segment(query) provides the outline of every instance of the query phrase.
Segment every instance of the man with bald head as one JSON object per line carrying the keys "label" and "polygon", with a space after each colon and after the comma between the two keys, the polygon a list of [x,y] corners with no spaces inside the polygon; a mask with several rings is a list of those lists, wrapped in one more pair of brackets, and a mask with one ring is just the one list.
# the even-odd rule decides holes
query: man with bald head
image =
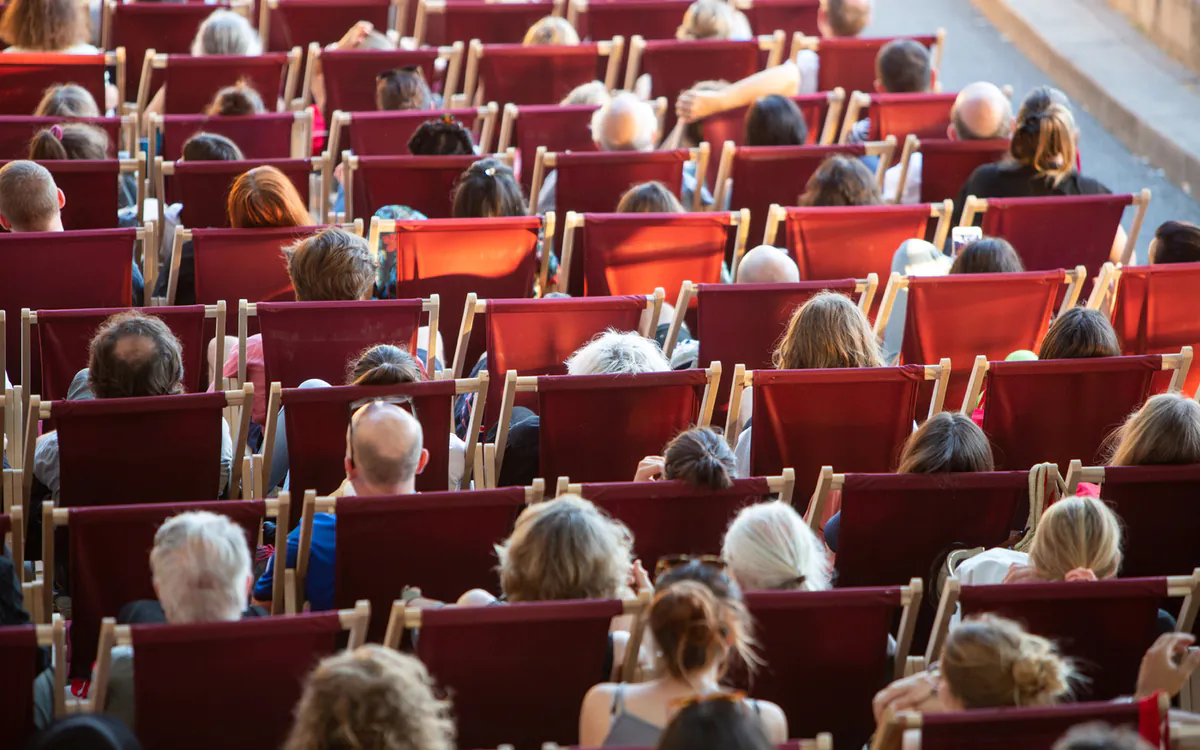
{"label": "man with bald head", "polygon": [[756,247],[746,253],[738,264],[735,282],[742,284],[781,283],[796,283],[801,281],[797,265],[784,250],[765,244]]}
{"label": "man with bald head", "polygon": [[[407,411],[393,404],[381,401],[372,401],[356,410],[351,416],[347,432],[347,446],[344,461],[346,479],[333,496],[387,496],[415,494],[415,477],[423,471],[429,460],[429,453],[423,446],[423,435],[420,423]],[[313,611],[334,609],[336,518],[335,514],[319,513],[313,517],[309,563],[305,582],[306,596]],[[256,584],[253,597],[260,602],[270,602],[273,588],[272,564],[268,562],[266,571]],[[299,548],[300,529],[296,528],[287,538],[287,566],[294,567]]]}

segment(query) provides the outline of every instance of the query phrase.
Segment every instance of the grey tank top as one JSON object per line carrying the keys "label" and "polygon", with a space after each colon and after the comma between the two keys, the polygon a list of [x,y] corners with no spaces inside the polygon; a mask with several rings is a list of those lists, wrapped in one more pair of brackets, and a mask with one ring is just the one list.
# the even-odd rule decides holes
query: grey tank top
{"label": "grey tank top", "polygon": [[[658,743],[664,728],[655,725],[646,720],[626,712],[623,693],[625,688],[625,682],[617,686],[612,705],[612,719],[609,732],[601,744],[602,747],[655,747]],[[746,700],[747,704],[753,708],[756,716],[762,714],[758,701]]]}

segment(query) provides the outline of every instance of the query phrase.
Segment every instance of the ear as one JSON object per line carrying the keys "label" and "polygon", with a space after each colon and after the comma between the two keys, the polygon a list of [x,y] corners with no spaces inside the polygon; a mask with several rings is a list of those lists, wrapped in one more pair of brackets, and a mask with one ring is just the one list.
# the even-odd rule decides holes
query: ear
{"label": "ear", "polygon": [[953,124],[948,125],[946,130],[947,136],[950,140],[958,140],[958,135],[955,128]]}
{"label": "ear", "polygon": [[873,84],[875,89],[876,93],[887,93],[879,79],[875,79]]}
{"label": "ear", "polygon": [[2,228],[6,231],[11,231],[11,223],[2,215],[0,215],[0,228]]}
{"label": "ear", "polygon": [[421,454],[418,464],[416,473],[421,474],[428,464],[430,455],[428,450],[423,448]]}
{"label": "ear", "polygon": [[61,189],[57,189],[58,202],[58,206],[61,211],[65,206],[65,195]]}
{"label": "ear", "polygon": [[344,459],[344,468],[346,475],[346,477],[352,481],[355,479],[357,472],[349,456],[345,456]]}

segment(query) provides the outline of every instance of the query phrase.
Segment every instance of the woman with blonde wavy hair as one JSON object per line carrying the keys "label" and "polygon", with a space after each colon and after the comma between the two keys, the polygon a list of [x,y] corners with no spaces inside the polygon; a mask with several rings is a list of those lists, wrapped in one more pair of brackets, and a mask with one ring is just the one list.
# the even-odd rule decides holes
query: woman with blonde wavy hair
{"label": "woman with blonde wavy hair", "polygon": [[1179,393],[1164,393],[1153,396],[1114,433],[1112,453],[1107,464],[1114,466],[1182,465],[1200,463],[1200,403]]}

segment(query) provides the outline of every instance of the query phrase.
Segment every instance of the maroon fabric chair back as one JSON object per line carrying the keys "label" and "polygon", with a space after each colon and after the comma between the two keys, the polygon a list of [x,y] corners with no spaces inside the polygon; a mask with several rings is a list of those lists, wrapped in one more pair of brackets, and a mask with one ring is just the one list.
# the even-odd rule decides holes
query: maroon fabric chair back
{"label": "maroon fabric chair back", "polygon": [[[845,38],[824,38],[820,40],[818,52],[820,60],[818,76],[818,90],[827,92],[839,87],[848,92],[857,91],[871,92],[875,90],[876,70],[875,64],[879,49],[897,37],[877,38]],[[916,35],[909,38],[931,48],[936,41],[936,37]]]}
{"label": "maroon fabric chair back", "polygon": [[[1184,345],[1200,351],[1200,323],[1190,311],[1200,277],[1200,263],[1145,266],[1126,266],[1122,271],[1112,314],[1112,321],[1123,348],[1123,353],[1132,355],[1178,353]],[[1184,387],[1184,393],[1193,394],[1200,385],[1200,367],[1189,371]]]}
{"label": "maroon fabric chair back", "polygon": [[606,0],[587,4],[588,31],[591,38],[597,40],[608,40],[620,35],[628,42],[637,34],[648,40],[673,40],[689,5],[688,0]]}
{"label": "maroon fabric chair back", "polygon": [[[57,186],[65,194],[66,202],[61,212],[61,219],[65,230],[88,230],[117,228],[117,217],[120,164],[117,159],[106,160],[49,160],[38,162],[51,173]],[[8,162],[0,162],[1,167]]]}
{"label": "maroon fabric chair back", "polygon": [[0,628],[0,658],[6,666],[0,673],[0,734],[15,747],[23,747],[28,739],[35,734],[33,684],[38,674],[41,653],[35,625],[21,625]]}
{"label": "maroon fabric chair back", "polygon": [[1099,494],[1121,519],[1124,527],[1122,550],[1121,575],[1129,577],[1170,575],[1200,567],[1200,556],[1193,541],[1200,530],[1200,518],[1195,501],[1200,485],[1200,466],[1118,467],[1105,467],[1105,479]]}
{"label": "maroon fabric chair back", "polygon": [[[513,122],[514,131],[513,142],[517,149],[518,171],[523,189],[528,194],[531,188],[534,163],[538,146],[544,146],[550,152],[590,152],[598,150],[591,136],[591,122],[593,114],[599,107],[595,105],[561,106],[555,105],[529,105],[520,107],[517,117]],[[608,2],[594,4],[593,8],[608,6]],[[665,0],[674,4],[681,0]]]}
{"label": "maroon fabric chair back", "polygon": [[85,55],[34,52],[30,53],[6,53],[0,61],[0,114],[27,115],[35,110],[47,88],[68,81],[73,82],[87,89],[96,102],[105,102],[105,58],[103,54]]}
{"label": "maroon fabric chair back", "polygon": [[[29,391],[39,395],[45,400],[57,400],[66,398],[71,381],[80,370],[89,366],[89,344],[102,323],[112,315],[123,312],[128,308],[73,310],[43,310],[38,312],[37,325],[31,328],[31,337],[36,336],[40,343],[41,381],[40,389]],[[179,340],[183,350],[184,385],[191,393],[204,390],[201,383],[207,342],[204,335],[205,321],[204,304],[188,306],[168,307],[164,306],[144,308],[145,313],[163,320]]]}
{"label": "maroon fabric chair back", "polygon": [[457,349],[457,338],[467,294],[476,293],[479,299],[524,299],[532,296],[535,279],[540,267],[537,259],[538,237],[541,221],[538,217],[503,217],[487,219],[461,219],[416,221],[397,223],[397,233],[382,236],[383,252],[396,254],[397,297],[440,295],[439,330],[444,331],[445,361],[450,361]]}
{"label": "maroon fabric chair back", "polygon": [[838,281],[767,284],[701,284],[697,295],[699,328],[704,332],[700,337],[698,367],[705,368],[716,360],[724,364],[717,399],[717,408],[722,411],[727,407],[735,364],[744,364],[748,370],[771,369],[772,355],[795,310],[816,294],[827,289],[853,296],[857,285],[853,278]]}
{"label": "maroon fabric chair back", "polygon": [[[771,204],[795,205],[811,177],[828,156],[836,154],[858,157],[865,155],[865,148],[861,145],[836,145],[823,146],[740,147],[735,153],[731,174],[733,181],[730,204],[732,210],[747,208],[751,211],[750,242],[757,243],[763,238]],[[879,278],[889,278],[886,273]]]}
{"label": "maroon fabric chair back", "polygon": [[40,117],[21,115],[0,115],[0,159],[9,160],[25,159],[28,155],[30,142],[36,133],[53,125],[74,122],[91,125],[104,131],[110,142],[108,156],[116,159],[118,151],[122,146],[121,121],[119,117],[74,118],[60,117]]}
{"label": "maroon fabric chair back", "polygon": [[909,134],[922,138],[946,138],[951,121],[951,110],[957,97],[957,93],[888,94],[872,93],[870,105],[862,116],[871,118],[871,126],[868,139],[872,141],[884,140],[889,136],[895,136],[899,144],[903,144]]}
{"label": "maroon fabric chair back", "polygon": [[437,8],[436,12],[427,9],[422,44],[432,46],[449,45],[459,41],[466,43],[476,39],[485,44],[521,44],[529,28],[543,17],[553,15],[555,4],[549,0],[540,0],[516,4],[490,3],[477,0],[455,0]]}
{"label": "maroon fabric chair back", "polygon": [[[349,132],[349,139],[341,142],[358,155],[381,156],[409,156],[408,141],[424,122],[438,119],[448,114],[458,120],[469,130],[474,131],[478,114],[476,107],[429,111],[384,111],[354,112],[349,126],[343,126],[343,133]],[[340,160],[339,154],[333,157]],[[440,159],[448,157],[435,157]]]}
{"label": "maroon fabric chair back", "polygon": [[431,48],[414,50],[322,50],[320,57],[326,92],[326,121],[331,113],[338,110],[357,113],[374,112],[376,108],[376,76],[384,71],[412,66],[421,68],[427,82],[431,87],[440,82],[442,76],[436,72],[435,65],[438,55],[437,50]]}
{"label": "maroon fabric chair back", "polygon": [[777,703],[788,717],[790,735],[811,737],[820,732],[832,732],[836,746],[862,747],[875,729],[871,703],[875,693],[887,684],[889,670],[888,637],[903,605],[900,587],[803,592],[797,591],[761,591],[745,593],[746,604],[755,622],[755,635],[766,663],[753,677],[750,693],[756,698]]}
{"label": "maroon fabric chair back", "polygon": [[[571,602],[526,603],[484,608],[451,607],[422,611],[422,623],[415,653],[429,669],[436,683],[452,693],[458,728],[458,743],[461,747],[484,748],[507,742],[522,750],[541,747],[543,741],[573,746],[577,741],[579,705],[590,686],[604,680],[610,619],[622,613],[622,603],[613,599]],[[539,707],[538,711],[514,711],[505,696],[518,695]]]}
{"label": "maroon fabric chair back", "polygon": [[309,178],[313,171],[311,159],[261,159],[259,160],[198,162],[178,161],[174,163],[174,175],[164,175],[164,187],[168,203],[183,202],[182,222],[185,226],[195,228],[226,228],[230,226],[227,205],[229,192],[235,179],[242,173],[261,166],[273,166],[283,172],[293,183],[305,205],[309,205]]}
{"label": "maroon fabric chair back", "polygon": [[983,613],[992,613],[1018,621],[1030,632],[1054,640],[1065,655],[1075,658],[1080,672],[1089,678],[1089,683],[1079,687],[1079,698],[1098,700],[1110,700],[1129,693],[1129,685],[1136,685],[1141,658],[1157,637],[1157,617],[1160,604],[1168,590],[1166,577],[1118,579],[1078,583],[1029,583],[983,586],[963,586],[959,595],[963,618]]}
{"label": "maroon fabric chair back", "polygon": [[807,36],[816,36],[820,34],[817,21],[821,0],[754,0],[748,6],[740,9],[747,17],[755,35],[769,35],[778,30],[784,31],[787,39],[791,39],[795,33],[799,32]]}
{"label": "maroon fabric chair back", "polygon": [[407,206],[420,212],[432,219],[442,219],[451,217],[455,187],[462,173],[480,157],[473,155],[451,156],[410,156],[359,156],[358,167],[353,173],[354,184],[353,207],[355,217],[367,219],[382,206],[395,204]]}
{"label": "maroon fabric chair back", "polygon": [[917,415],[918,390],[924,379],[923,365],[908,365],[900,367],[790,371],[754,370],[751,458],[751,473],[756,476],[778,475],[785,467],[795,468],[798,487],[814,486],[822,465],[832,465],[840,471],[892,472]]}
{"label": "maroon fabric chair back", "polygon": [[389,22],[390,0],[282,0],[270,9],[268,49],[272,51],[286,51],[298,46],[305,51],[309,44],[315,42],[323,47],[340,40],[345,31],[360,21],[369,21],[378,31],[391,28]]}
{"label": "maroon fabric chair back", "polygon": [[116,617],[123,606],[133,601],[156,598],[149,566],[149,557],[157,530],[167,519],[187,511],[206,511],[226,516],[245,530],[248,550],[252,559],[258,542],[260,528],[266,517],[265,504],[260,500],[231,500],[226,501],[131,505],[119,504],[106,507],[71,508],[69,518],[70,573],[72,604],[70,674],[73,678],[88,679],[94,662],[101,621],[103,617]]}
{"label": "maroon fabric chair back", "polygon": [[594,80],[602,58],[597,43],[585,43],[578,45],[547,45],[525,46],[518,44],[485,45],[478,69],[480,83],[483,87],[485,100],[523,105],[530,104],[554,104],[560,101],[578,85]]}
{"label": "maroon fabric chair back", "polygon": [[[1063,288],[1065,272],[1058,270],[1005,274],[960,274],[937,277],[909,277],[907,310],[900,363],[932,363],[948,357],[953,365],[945,402],[955,407],[961,403],[967,389],[971,365],[978,354],[1001,361],[1011,352],[1022,349],[1038,351],[1054,310],[1056,297]],[[1002,320],[1004,325],[994,325]]]}
{"label": "maroon fabric chair back", "polygon": [[[630,528],[635,542],[635,554],[649,571],[660,558],[673,555],[720,555],[725,532],[732,520],[742,508],[761,501],[771,493],[766,478],[736,479],[733,486],[724,490],[714,490],[677,480],[650,482],[619,482],[586,484],[581,487],[581,495]],[[687,518],[686,523],[680,523],[680,518]]]}
{"label": "maroon fabric chair back", "polygon": [[585,223],[576,233],[577,240],[574,252],[582,254],[583,295],[591,296],[653,294],[656,287],[664,288],[667,300],[677,299],[683,282],[720,283],[728,236],[737,231],[728,212],[685,214],[584,214]]}
{"label": "maroon fabric chair back", "polygon": [[941,202],[947,199],[956,200],[959,192],[973,171],[980,166],[1001,160],[1009,154],[1010,143],[1007,139],[959,141],[943,139],[940,135],[937,139],[921,140],[920,151],[922,155],[922,181],[919,199],[923,202]]}
{"label": "maroon fabric chair back", "polygon": [[[10,380],[20,385],[21,337],[21,310],[129,307],[132,303],[132,268],[136,229],[129,228],[51,233],[0,233],[0,267],[6,270],[0,274],[0,307],[6,314],[6,358]],[[30,353],[35,364],[40,361],[40,351],[34,346]],[[30,375],[34,382],[40,382],[40,373]],[[63,273],[63,269],[72,269],[72,273]]]}
{"label": "maroon fabric chair back", "polygon": [[[676,102],[680,93],[690,88],[699,81],[712,80],[738,81],[753,74],[760,69],[758,40],[739,41],[719,40],[678,41],[673,40],[648,40],[642,53],[639,71],[651,76],[653,97],[666,96],[669,103]],[[673,128],[676,120],[674,108],[669,105],[663,129],[667,131]]]}
{"label": "maroon fabric chair back", "polygon": [[1135,702],[1094,702],[1062,705],[1050,707],[973,710],[949,713],[926,714],[922,716],[921,750],[957,750],[966,746],[978,750],[1051,750],[1069,729],[1077,725],[1098,722],[1138,730],[1140,706]]}
{"label": "maroon fabric chair back", "polygon": [[[138,708],[134,730],[146,750],[164,749],[191,750],[218,747],[228,743],[231,728],[237,728],[238,742],[250,747],[278,747],[286,738],[292,724],[294,707],[302,692],[306,676],[321,659],[337,652],[341,626],[336,612],[267,618],[251,618],[237,622],[187,625],[132,625],[132,640],[137,665],[134,678],[134,698]],[[194,722],[196,715],[222,717],[220,721]],[[180,726],[190,727],[181,734]]]}
{"label": "maroon fabric chair back", "polygon": [[[724,142],[731,141],[738,146],[743,146],[745,138],[745,120],[750,107],[745,106],[712,115],[700,121],[702,139],[711,145],[713,153],[709,163],[708,176],[709,184],[715,186]],[[804,117],[808,132],[807,145],[817,145],[821,137],[829,107],[828,94],[819,93],[790,97],[799,107]],[[750,235],[755,242],[761,235],[761,228],[758,235]],[[783,203],[791,203],[795,201],[795,197],[790,197]],[[783,0],[790,3],[795,0]]]}
{"label": "maroon fabric chair back", "polygon": [[[641,296],[561,299],[513,300],[489,300],[485,317],[487,365],[490,378],[484,421],[485,429],[498,420],[506,371],[513,370],[523,375],[566,375],[565,361],[578,349],[597,335],[610,328],[622,331],[636,331],[647,303]],[[530,394],[518,394],[517,405],[537,409],[537,399]]]}
{"label": "maroon fabric chair back", "polygon": [[417,330],[421,324],[422,300],[417,299],[259,303],[257,310],[262,337],[265,369],[268,382],[280,382],[286,387],[296,387],[309,378],[319,378],[329,383],[338,383],[344,380],[347,366],[365,349],[381,343],[392,343],[416,354]]}
{"label": "maroon fabric chair back", "polygon": [[153,49],[158,54],[170,54],[189,55],[193,40],[200,25],[214,10],[231,8],[228,3],[211,4],[200,2],[175,2],[171,3],[118,3],[112,8],[110,48],[124,47],[126,51],[126,85],[127,99],[133,100],[138,93],[146,51]]}
{"label": "maroon fabric chair back", "polygon": [[[1106,438],[1151,395],[1153,378],[1161,368],[1161,355],[1146,355],[1079,360],[1052,360],[1028,362],[991,362],[984,383],[986,403],[982,427],[991,441],[997,468],[1025,470],[1037,463],[1051,460],[1064,472],[1072,459],[1081,459],[1087,466],[1102,463],[1101,449]],[[1061,418],[1061,408],[1067,403],[1085,403],[1089,406],[1065,420]]]}
{"label": "maroon fabric chair back", "polygon": [[[183,145],[191,136],[202,131],[226,136],[236,143],[246,160],[263,159],[287,159],[291,157],[291,142],[295,114],[290,112],[279,113],[272,112],[246,116],[192,115],[167,115],[163,117],[162,157],[166,160],[176,160],[182,158]],[[168,2],[160,7],[173,7]],[[117,7],[132,7],[137,3],[126,6],[122,5]]]}
{"label": "maroon fabric chair back", "polygon": [[336,512],[335,606],[350,609],[357,600],[370,599],[372,615],[367,639],[381,643],[393,601],[399,599],[405,586],[418,586],[425,597],[452,602],[464,592],[477,587],[500,595],[494,546],[507,538],[526,503],[524,487],[456,492],[434,492],[403,496],[338,498]]}
{"label": "maroon fabric chair back", "polygon": [[788,208],[785,221],[787,248],[798,264],[802,278],[808,280],[852,277],[861,278],[872,272],[877,273],[880,279],[889,278],[893,254],[905,240],[923,238],[930,213],[929,205],[920,204],[911,206],[894,205],[822,208]]}
{"label": "maroon fabric chair back", "polygon": [[542,376],[538,378],[540,476],[552,482],[563,476],[582,482],[623,481],[632,478],[641,459],[648,455],[656,455],[670,439],[698,421],[707,379],[702,369],[630,375],[560,376]]}
{"label": "maroon fabric chair back", "polygon": [[[294,300],[294,293],[282,250],[299,240],[321,230],[321,227],[286,227],[280,228],[230,229],[192,229],[195,292],[198,303],[213,304],[224,299],[231,305],[242,299],[252,302],[289,302]],[[237,315],[235,306],[231,315]]]}
{"label": "maroon fabric chair back", "polygon": [[267,53],[259,56],[211,56],[169,55],[167,67],[163,71],[163,82],[168,87],[164,99],[164,111],[168,114],[194,114],[204,111],[221,88],[234,85],[243,79],[262,96],[268,109],[273,110],[275,100],[283,91],[286,77],[287,57],[285,53]]}
{"label": "maroon fabric chair back", "polygon": [[1133,195],[1058,196],[1046,198],[1016,198],[988,199],[988,210],[984,213],[982,226],[985,235],[1006,238],[1017,250],[1028,270],[1045,270],[1083,265],[1088,269],[1088,279],[1095,277],[1103,263],[1107,261],[1125,208],[1133,202]]}
{"label": "maroon fabric chair back", "polygon": [[445,491],[448,485],[450,422],[455,391],[454,380],[427,381],[389,386],[340,386],[340,377],[332,388],[283,388],[280,404],[287,410],[286,415],[290,477],[289,486],[298,490],[316,490],[319,495],[328,495],[337,489],[345,477],[346,434],[351,414],[351,404],[366,398],[407,396],[410,400],[411,410],[422,425],[423,445],[430,455],[426,468],[416,479],[417,492]]}

